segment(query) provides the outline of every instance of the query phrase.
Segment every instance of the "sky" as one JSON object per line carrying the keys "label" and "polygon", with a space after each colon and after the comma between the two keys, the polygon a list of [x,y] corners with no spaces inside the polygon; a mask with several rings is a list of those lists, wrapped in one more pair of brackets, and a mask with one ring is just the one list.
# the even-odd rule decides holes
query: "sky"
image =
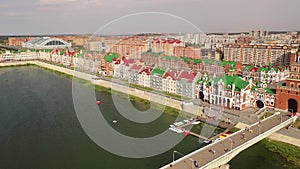
{"label": "sky", "polygon": [[0,35],[52,34],[92,34],[97,33],[102,34],[116,34],[150,32],[235,32],[255,30],[276,30],[289,31],[300,30],[300,23],[298,17],[298,13],[300,4],[300,0],[200,0],[0,0]]}

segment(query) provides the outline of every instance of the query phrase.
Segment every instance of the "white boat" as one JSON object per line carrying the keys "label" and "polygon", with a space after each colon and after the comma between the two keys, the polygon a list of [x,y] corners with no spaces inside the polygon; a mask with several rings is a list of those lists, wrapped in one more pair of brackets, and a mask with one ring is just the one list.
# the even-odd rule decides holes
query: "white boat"
{"label": "white boat", "polygon": [[184,124],[184,122],[177,122],[173,123],[175,126],[180,126]]}
{"label": "white boat", "polygon": [[114,120],[111,122],[116,123],[117,123],[117,120]]}
{"label": "white boat", "polygon": [[213,140],[212,139],[212,143],[215,143],[221,140],[221,138],[217,138]]}
{"label": "white boat", "polygon": [[177,133],[183,133],[184,131],[180,129],[174,127],[170,127],[169,130]]}
{"label": "white boat", "polygon": [[210,143],[210,142],[211,141],[207,140],[202,141],[207,144]]}
{"label": "white boat", "polygon": [[200,121],[196,121],[191,123],[194,125],[200,124]]}

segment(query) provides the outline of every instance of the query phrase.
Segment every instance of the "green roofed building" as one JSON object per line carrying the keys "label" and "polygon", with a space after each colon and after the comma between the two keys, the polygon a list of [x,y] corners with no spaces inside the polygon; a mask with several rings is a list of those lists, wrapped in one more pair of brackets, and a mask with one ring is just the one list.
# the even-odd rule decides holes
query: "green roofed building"
{"label": "green roofed building", "polygon": [[162,85],[163,75],[165,74],[166,70],[167,69],[161,69],[157,67],[156,67],[151,71],[150,76],[150,87],[158,90],[162,90]]}
{"label": "green roofed building", "polygon": [[251,88],[252,98],[252,105],[255,107],[264,108],[262,107],[267,107],[274,108],[275,104],[276,93],[276,89],[272,89],[267,87],[267,83],[265,82],[261,82]]}
{"label": "green roofed building", "polygon": [[227,75],[223,76],[214,78],[210,80],[211,85],[208,85],[208,83],[202,83],[206,85],[205,86],[199,87],[201,93],[199,93],[199,97],[208,98],[204,101],[210,102],[208,103],[218,105],[220,106],[224,106],[226,108],[233,109],[242,110],[249,106],[250,106],[251,100],[251,86],[253,85],[251,81],[249,82],[243,80],[243,79],[236,75],[231,76]]}
{"label": "green roofed building", "polygon": [[112,63],[114,60],[119,58],[118,54],[116,53],[110,53],[104,56],[106,62]]}

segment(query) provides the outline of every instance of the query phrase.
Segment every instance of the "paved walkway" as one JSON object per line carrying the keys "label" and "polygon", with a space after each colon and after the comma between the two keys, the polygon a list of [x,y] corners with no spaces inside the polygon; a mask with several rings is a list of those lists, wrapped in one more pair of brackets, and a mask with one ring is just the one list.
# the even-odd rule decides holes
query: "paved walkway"
{"label": "paved walkway", "polygon": [[223,139],[216,143],[212,144],[200,149],[195,152],[190,154],[175,162],[174,163],[167,166],[164,168],[175,169],[187,169],[192,167],[190,166],[194,166],[193,168],[197,168],[193,164],[194,160],[195,161],[197,162],[199,167],[203,166],[211,161],[212,161],[218,157],[219,157],[231,150],[245,143],[254,138],[260,134],[265,132],[271,129],[279,124],[283,121],[288,120],[290,117],[286,114],[281,114],[283,115],[278,115],[267,118],[255,124],[248,130],[241,130],[230,136]]}

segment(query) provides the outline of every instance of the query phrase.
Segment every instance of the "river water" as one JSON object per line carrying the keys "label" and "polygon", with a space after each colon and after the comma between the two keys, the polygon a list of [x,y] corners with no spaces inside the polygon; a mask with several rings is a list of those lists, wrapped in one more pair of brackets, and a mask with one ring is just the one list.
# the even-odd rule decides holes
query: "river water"
{"label": "river water", "polygon": [[[132,158],[120,157],[105,150],[95,144],[87,135],[83,130],[78,120],[74,109],[72,97],[72,79],[67,78],[56,73],[35,67],[29,66],[30,67],[0,68],[0,164],[0,168],[11,169],[27,168],[36,169],[52,169],[56,168],[65,169],[92,169],[96,168],[115,169],[154,169],[164,165],[172,161],[172,152],[175,150],[181,153],[186,154],[203,146],[196,138],[190,136],[183,139],[180,143],[170,150],[162,154],[153,157],[143,158]],[[263,144],[258,143],[234,159],[231,163],[232,169],[262,168],[267,169],[283,168],[278,155],[270,152],[265,148]],[[148,124],[141,124],[133,129],[130,123],[118,113],[109,113],[104,116],[109,121],[118,118],[118,125],[123,125],[119,129],[121,133],[125,133],[139,137],[145,137],[154,135],[164,131],[176,118],[167,114],[163,114],[156,120]],[[100,92],[96,92],[96,95],[101,96],[103,102],[100,109],[104,109],[108,112],[117,112],[113,104],[112,99],[109,93]],[[181,155],[176,154],[176,159]]]}

